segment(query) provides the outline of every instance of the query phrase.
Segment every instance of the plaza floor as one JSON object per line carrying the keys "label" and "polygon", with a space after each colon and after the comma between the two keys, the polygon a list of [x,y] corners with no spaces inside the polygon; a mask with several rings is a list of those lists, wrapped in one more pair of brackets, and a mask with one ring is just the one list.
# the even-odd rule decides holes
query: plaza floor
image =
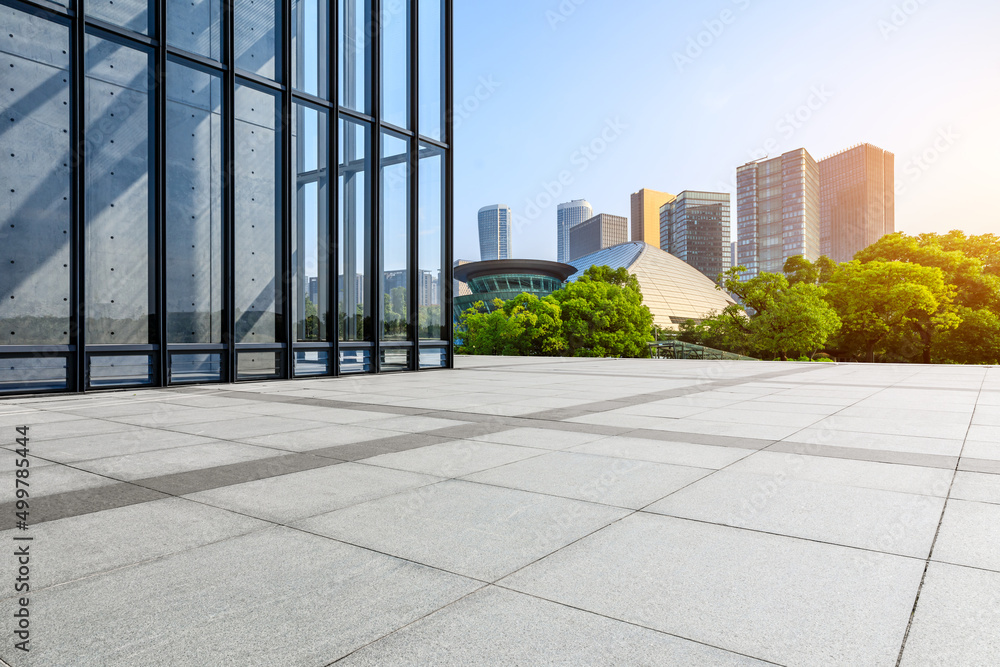
{"label": "plaza floor", "polygon": [[[12,667],[430,665],[1000,665],[1000,368],[699,361],[461,358],[453,371],[0,400],[0,586],[0,659]],[[27,531],[15,528],[16,426],[30,426],[30,519]],[[15,650],[18,566],[15,545],[30,544],[30,653]]]}

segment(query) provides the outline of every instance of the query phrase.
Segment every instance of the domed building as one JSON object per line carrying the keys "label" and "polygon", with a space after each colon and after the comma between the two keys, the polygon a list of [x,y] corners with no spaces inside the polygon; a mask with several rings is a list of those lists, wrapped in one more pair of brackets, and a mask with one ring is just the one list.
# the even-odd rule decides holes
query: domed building
{"label": "domed building", "polygon": [[643,242],[629,242],[600,250],[569,262],[578,270],[568,278],[569,282],[578,279],[589,267],[607,265],[613,269],[624,268],[637,276],[645,304],[650,308],[656,325],[665,329],[676,329],[678,325],[689,319],[701,321],[714,311],[720,311],[735,302],[724,292],[717,289],[715,283],[695,268],[673,255]]}

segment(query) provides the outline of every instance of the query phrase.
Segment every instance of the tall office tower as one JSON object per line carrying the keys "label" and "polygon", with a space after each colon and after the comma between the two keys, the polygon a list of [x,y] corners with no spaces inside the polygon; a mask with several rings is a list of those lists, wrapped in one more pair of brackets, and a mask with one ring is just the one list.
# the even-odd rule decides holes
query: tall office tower
{"label": "tall office tower", "polygon": [[606,248],[628,242],[628,219],[624,217],[606,214],[599,214],[572,228],[570,232],[570,261],[571,261]]}
{"label": "tall office tower", "polygon": [[821,198],[821,253],[838,262],[851,261],[856,253],[894,231],[894,155],[869,144],[861,144],[820,161]]}
{"label": "tall office tower", "polygon": [[[472,294],[471,290],[466,282],[455,279],[453,281],[453,294],[455,297],[462,296],[466,296]],[[453,269],[463,265],[473,263],[472,260],[456,259],[453,263]]]}
{"label": "tall office tower", "polygon": [[738,247],[737,263],[746,267],[745,277],[752,277],[764,272],[781,273],[786,259],[800,254],[813,261],[820,257],[820,186],[819,165],[805,149],[797,149],[772,159],[749,163],[737,169]]}
{"label": "tall office tower", "polygon": [[672,201],[662,206],[660,210],[660,228],[661,248],[683,260],[713,280],[731,267],[730,194],[724,193],[686,191],[681,193]]}
{"label": "tall office tower", "polygon": [[661,207],[674,199],[674,195],[647,189],[642,189],[635,193],[631,194],[631,242],[641,241],[658,248],[660,247],[660,221],[659,212]]}
{"label": "tall office tower", "polygon": [[593,209],[589,202],[581,199],[557,205],[557,258],[559,262],[568,262],[570,253],[570,229],[590,219],[593,215]]}
{"label": "tall office tower", "polygon": [[512,255],[511,236],[512,214],[510,207],[503,205],[492,205],[481,208],[478,213],[478,223],[481,257],[482,261],[502,259],[510,259]]}

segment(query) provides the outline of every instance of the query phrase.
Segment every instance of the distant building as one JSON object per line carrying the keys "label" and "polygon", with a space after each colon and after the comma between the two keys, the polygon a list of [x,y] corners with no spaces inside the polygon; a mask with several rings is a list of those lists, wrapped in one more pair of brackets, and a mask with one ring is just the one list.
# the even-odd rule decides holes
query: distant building
{"label": "distant building", "polygon": [[419,273],[419,283],[418,306],[423,307],[440,304],[440,299],[439,280],[437,275],[429,271],[421,270]]}
{"label": "distant building", "polygon": [[606,214],[599,214],[572,228],[570,232],[570,261],[602,249],[628,242],[628,219],[624,217]]}
{"label": "distant building", "polygon": [[869,144],[861,144],[820,161],[821,239],[821,253],[838,262],[851,261],[856,253],[894,231],[894,154]]}
{"label": "distant building", "polygon": [[577,225],[581,224],[593,217],[593,208],[587,200],[575,200],[567,203],[559,204],[557,208],[557,257],[559,262],[566,262],[570,255],[570,230]]}
{"label": "distant building", "polygon": [[492,205],[481,208],[478,213],[478,223],[481,260],[486,261],[500,259],[510,259],[512,255],[511,235],[512,213],[510,207],[503,205]]}
{"label": "distant building", "polygon": [[644,242],[654,247],[660,248],[660,221],[659,212],[661,207],[674,199],[674,195],[647,189],[643,189],[631,195],[631,242]]}
{"label": "distant building", "polygon": [[685,191],[660,208],[660,247],[694,267],[714,281],[732,265],[730,218],[730,195],[726,193]]}
{"label": "distant building", "polygon": [[736,263],[747,268],[746,277],[752,277],[764,272],[782,273],[785,260],[792,256],[801,255],[814,262],[820,255],[821,218],[820,209],[820,176],[818,164],[805,149],[797,149],[772,159],[749,163],[737,169],[737,214],[738,242]]}
{"label": "distant building", "polygon": [[642,242],[630,242],[599,251],[573,261],[573,265],[577,270],[568,280],[573,281],[579,278],[588,267],[606,265],[614,269],[625,268],[638,278],[643,298],[643,303],[649,307],[656,325],[662,328],[675,329],[688,318],[699,322],[714,312],[718,312],[735,302],[726,294],[716,289],[715,283],[693,267],[665,251]]}
{"label": "distant building", "polygon": [[308,284],[307,289],[307,297],[314,305],[319,303],[318,295],[319,291],[318,277],[307,277]]}
{"label": "distant building", "polygon": [[[457,298],[459,296],[466,296],[472,293],[467,284],[463,281],[455,277],[453,281],[453,296]],[[468,264],[473,263],[472,260],[456,259],[453,264],[453,268],[457,269],[459,267]]]}
{"label": "distant building", "polygon": [[453,312],[456,323],[460,318],[462,313],[477,302],[482,301],[486,310],[491,311],[494,299],[509,300],[523,293],[527,293],[542,297],[548,296],[562,287],[566,278],[576,270],[572,265],[542,260],[515,259],[468,263],[458,266],[454,270],[455,279],[469,285],[469,294],[455,297],[453,304]]}

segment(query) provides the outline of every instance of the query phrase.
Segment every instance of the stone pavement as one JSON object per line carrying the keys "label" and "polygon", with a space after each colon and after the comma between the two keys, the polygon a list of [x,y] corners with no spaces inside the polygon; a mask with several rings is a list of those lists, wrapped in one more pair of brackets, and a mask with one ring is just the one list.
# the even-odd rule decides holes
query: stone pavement
{"label": "stone pavement", "polygon": [[[418,665],[998,665],[1000,654],[1000,368],[699,361],[461,358],[453,371],[0,400],[0,568],[3,584],[0,659],[13,666]],[[30,544],[30,649],[28,654],[14,649],[16,545]],[[30,425],[30,528],[15,529],[15,426]]]}

